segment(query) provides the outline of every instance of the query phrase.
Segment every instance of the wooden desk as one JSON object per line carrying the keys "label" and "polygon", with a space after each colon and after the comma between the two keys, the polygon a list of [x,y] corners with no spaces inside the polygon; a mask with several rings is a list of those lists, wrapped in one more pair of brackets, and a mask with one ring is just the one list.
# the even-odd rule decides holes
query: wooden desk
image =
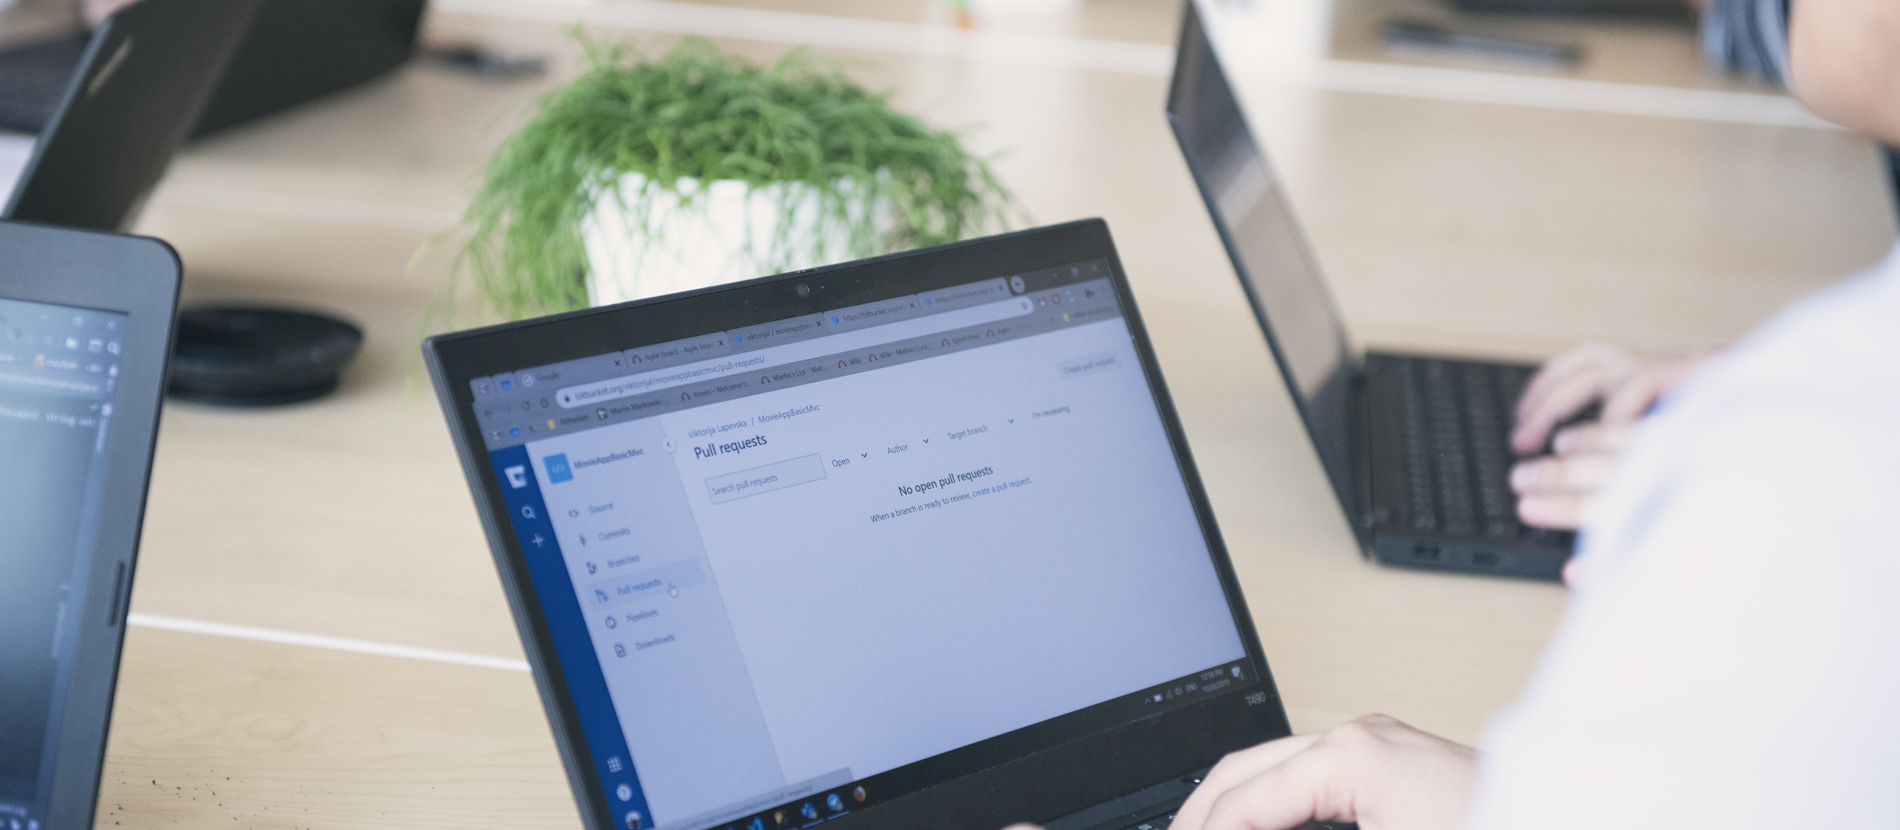
{"label": "wooden desk", "polygon": [[[1097,0],[1069,18],[1001,17],[979,35],[946,41],[907,22],[942,15],[934,5],[831,0],[812,4],[839,19],[758,17],[756,9],[793,10],[791,1],[696,9],[631,3],[572,6],[522,0],[442,0],[428,22],[432,38],[468,37],[557,56],[549,80],[493,85],[419,64],[369,88],[197,145],[180,157],[137,229],[173,241],[186,260],[188,300],[260,300],[328,308],[362,322],[369,341],[336,396],[280,410],[228,411],[174,403],[165,413],[99,814],[102,827],[572,827],[577,820],[529,676],[517,666],[519,646],[443,424],[415,357],[421,316],[446,256],[440,248],[410,267],[413,254],[454,222],[479,165],[540,93],[575,71],[563,21],[587,15],[614,37],[616,23],[724,32],[722,46],[763,59],[808,32],[864,80],[941,124],[983,124],[970,140],[986,151],[1008,149],[997,168],[1040,222],[1103,215],[1115,231],[1296,729],[1311,731],[1375,709],[1467,742],[1519,686],[1564,607],[1558,586],[1389,570],[1359,559],[1160,114],[1175,7],[1161,2]],[[1870,146],[1844,132],[1336,90],[1279,79],[1244,90],[1357,338],[1366,342],[1537,357],[1592,336],[1657,350],[1726,341],[1792,298],[1877,257],[1893,237],[1892,219]],[[314,636],[486,657],[493,668],[293,643]],[[1075,49],[1071,37],[1121,38]]]}

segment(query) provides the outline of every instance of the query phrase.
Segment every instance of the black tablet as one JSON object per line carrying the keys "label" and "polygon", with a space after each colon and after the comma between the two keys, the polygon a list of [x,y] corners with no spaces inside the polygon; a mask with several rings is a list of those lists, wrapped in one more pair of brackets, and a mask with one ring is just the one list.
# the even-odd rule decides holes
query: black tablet
{"label": "black tablet", "polygon": [[430,339],[427,357],[586,823],[594,829],[996,828],[1016,819],[1119,830],[1168,814],[1221,754],[1288,733],[1285,716],[1106,227],[1097,219]]}
{"label": "black tablet", "polygon": [[169,245],[153,239],[0,222],[0,471],[0,649],[0,826],[30,830],[68,830],[92,825],[180,282],[180,263]]}

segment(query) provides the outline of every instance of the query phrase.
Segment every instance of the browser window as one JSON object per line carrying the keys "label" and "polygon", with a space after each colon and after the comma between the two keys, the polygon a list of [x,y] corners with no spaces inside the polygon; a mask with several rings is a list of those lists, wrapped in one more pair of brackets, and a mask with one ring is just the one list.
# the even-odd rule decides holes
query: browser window
{"label": "browser window", "polygon": [[629,827],[778,829],[814,825],[915,788],[920,761],[1095,707],[1112,706],[1129,720],[1253,683],[1252,672],[1103,261],[1052,268],[1030,280],[1002,278],[474,380],[475,412],[542,602],[573,609],[571,631],[550,623],[608,798]]}
{"label": "browser window", "polygon": [[51,756],[57,745],[65,688],[80,631],[75,614],[84,602],[105,463],[105,438],[111,418],[125,314],[0,299],[0,471],[0,556],[0,788],[0,824],[37,830],[51,797]]}

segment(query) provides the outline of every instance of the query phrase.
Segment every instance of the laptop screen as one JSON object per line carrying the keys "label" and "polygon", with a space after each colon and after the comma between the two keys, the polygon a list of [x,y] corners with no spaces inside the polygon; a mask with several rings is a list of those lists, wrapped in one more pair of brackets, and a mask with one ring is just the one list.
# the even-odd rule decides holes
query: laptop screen
{"label": "laptop screen", "polygon": [[0,299],[0,471],[0,534],[0,656],[0,823],[36,829],[47,813],[61,722],[60,706],[81,634],[76,612],[83,607],[107,459],[105,438],[112,411],[125,314]]}
{"label": "laptop screen", "polygon": [[1217,60],[1193,6],[1188,3],[1167,113],[1230,255],[1266,332],[1325,468],[1348,515],[1356,515],[1351,446],[1351,363],[1345,334],[1276,176],[1244,120],[1240,105]]}
{"label": "laptop screen", "polygon": [[1258,684],[1104,259],[1014,274],[471,380],[477,422],[607,800],[625,827],[773,829],[810,826],[942,782],[946,753],[1033,732],[1047,746]]}

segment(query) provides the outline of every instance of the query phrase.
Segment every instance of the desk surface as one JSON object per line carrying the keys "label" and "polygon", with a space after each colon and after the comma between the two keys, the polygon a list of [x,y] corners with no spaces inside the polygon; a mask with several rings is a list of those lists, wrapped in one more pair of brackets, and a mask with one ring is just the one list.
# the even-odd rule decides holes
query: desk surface
{"label": "desk surface", "polygon": [[[572,827],[575,813],[455,457],[416,356],[422,314],[447,257],[441,245],[415,256],[454,223],[482,161],[543,91],[574,72],[573,20],[656,44],[682,31],[718,35],[723,47],[762,59],[804,40],[847,60],[852,74],[940,124],[979,126],[969,140],[987,153],[1039,223],[1103,215],[1120,245],[1295,728],[1309,731],[1378,710],[1467,742],[1522,683],[1564,607],[1558,586],[1383,569],[1359,558],[1160,114],[1176,9],[1158,0],[1105,0],[991,13],[972,35],[943,29],[938,3],[762,0],[717,5],[541,0],[438,0],[426,27],[434,40],[467,38],[555,56],[549,79],[491,84],[420,64],[367,88],[198,144],[179,157],[136,230],[171,240],[187,262],[187,300],[257,300],[327,308],[363,323],[368,342],[335,396],[311,404],[251,413],[172,403],[165,412],[99,813],[101,827]],[[1431,74],[1435,67],[1384,61],[1354,31],[1378,5],[1361,1],[1319,20],[1310,70],[1242,84],[1354,334],[1360,342],[1536,358],[1590,337],[1658,351],[1726,342],[1793,298],[1878,258],[1895,232],[1873,147],[1843,132],[1797,125],[1743,84],[1704,77],[1682,60],[1686,28],[1590,31],[1608,50],[1660,55],[1642,70],[1605,58],[1578,77],[1614,82],[1600,89],[1535,75]],[[1698,118],[1640,116],[1649,89],[1631,80],[1709,97]],[[1516,78],[1553,97],[1500,104]]]}

